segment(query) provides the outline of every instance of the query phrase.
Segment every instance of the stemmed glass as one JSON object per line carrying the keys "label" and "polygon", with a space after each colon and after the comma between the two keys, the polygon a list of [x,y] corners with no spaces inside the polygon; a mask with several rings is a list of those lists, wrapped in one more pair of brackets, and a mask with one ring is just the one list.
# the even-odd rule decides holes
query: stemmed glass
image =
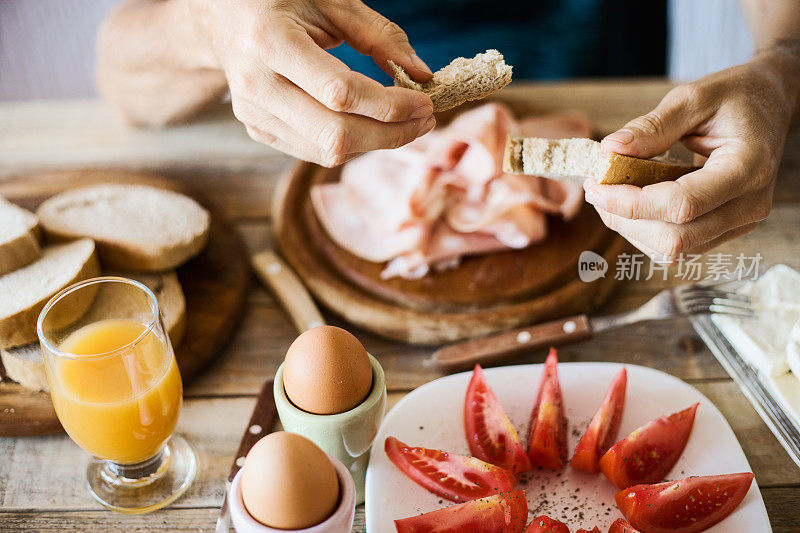
{"label": "stemmed glass", "polygon": [[165,331],[156,298],[147,287],[136,281],[119,277],[99,277],[74,284],[55,295],[46,305],[39,316],[37,327],[52,399],[58,418],[71,439],[94,456],[88,467],[87,476],[89,488],[94,498],[109,509],[126,513],[145,513],[161,508],[178,498],[191,484],[196,474],[197,462],[193,448],[181,437],[173,434],[182,404],[182,382],[169,338]]}

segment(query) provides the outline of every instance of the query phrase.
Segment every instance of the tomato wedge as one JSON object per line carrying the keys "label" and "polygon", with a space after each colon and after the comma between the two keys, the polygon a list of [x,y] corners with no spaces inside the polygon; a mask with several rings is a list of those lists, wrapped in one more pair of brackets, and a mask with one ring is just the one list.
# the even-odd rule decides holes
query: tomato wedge
{"label": "tomato wedge", "polygon": [[482,533],[522,533],[527,519],[527,502],[523,491],[519,490],[512,492],[495,495],[459,504],[424,514],[394,521],[398,533],[434,533],[457,532]]}
{"label": "tomato wedge", "polygon": [[530,470],[531,466],[516,430],[491,389],[488,385],[480,365],[476,365],[467,390],[464,407],[464,416],[465,430],[471,454],[484,461],[510,470],[516,475]]}
{"label": "tomato wedge", "polygon": [[475,458],[454,454],[439,450],[408,446],[394,437],[388,437],[385,441],[385,451],[390,460],[405,474],[424,488],[446,499],[457,502],[480,498],[512,490],[516,481],[514,475],[509,471]]}
{"label": "tomato wedge", "polygon": [[540,381],[536,401],[531,415],[528,454],[531,465],[551,469],[560,469],[564,467],[567,459],[566,422],[561,391],[558,379],[557,366],[557,352],[552,347],[546,360]]}
{"label": "tomato wedge", "polygon": [[526,528],[524,533],[570,533],[568,527],[563,523],[557,520],[552,519],[545,515],[540,515],[542,516],[535,517],[531,523]]}
{"label": "tomato wedge", "polygon": [[600,533],[600,531],[598,527],[596,525],[592,530],[582,529],[584,528],[578,529],[576,533]]}
{"label": "tomato wedge", "polygon": [[635,430],[627,437],[613,446],[601,458],[600,467],[604,475],[621,490],[639,484],[657,483],[662,480],[675,464],[686,446],[691,433],[698,403],[691,407],[666,417],[661,417]]}
{"label": "tomato wedge", "polygon": [[690,477],[682,480],[649,485],[640,485],[618,492],[615,497],[619,509],[632,526],[648,533],[695,533],[703,531],[723,520],[737,508],[747,493],[754,477],[751,472],[725,475],[696,477]]}
{"label": "tomato wedge", "polygon": [[600,458],[615,443],[622,416],[625,400],[627,377],[627,370],[623,368],[614,379],[609,387],[603,402],[577,446],[570,463],[572,467],[592,473],[600,473]]}
{"label": "tomato wedge", "polygon": [[634,528],[624,519],[620,518],[615,521],[610,527],[608,533],[641,533]]}

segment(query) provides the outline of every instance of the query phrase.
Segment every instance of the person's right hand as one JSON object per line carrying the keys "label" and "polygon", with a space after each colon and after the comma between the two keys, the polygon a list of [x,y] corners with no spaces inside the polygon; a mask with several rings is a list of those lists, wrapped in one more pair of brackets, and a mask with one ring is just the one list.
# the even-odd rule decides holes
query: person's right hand
{"label": "person's right hand", "polygon": [[365,151],[399,147],[430,131],[435,125],[432,102],[426,94],[404,88],[388,87],[350,69],[324,50],[346,42],[359,52],[370,55],[383,70],[389,73],[387,62],[390,58],[419,82],[429,81],[432,72],[415,53],[402,29],[357,0],[216,0],[200,2],[192,0],[189,9],[202,33],[206,35],[229,83],[234,114],[245,126],[251,138],[299,158],[328,166],[338,165]]}

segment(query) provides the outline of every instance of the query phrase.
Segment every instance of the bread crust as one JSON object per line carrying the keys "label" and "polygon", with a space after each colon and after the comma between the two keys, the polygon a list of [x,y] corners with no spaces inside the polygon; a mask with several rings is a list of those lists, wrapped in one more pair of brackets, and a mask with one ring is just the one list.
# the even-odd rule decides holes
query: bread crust
{"label": "bread crust", "polygon": [[600,184],[627,184],[642,187],[665,181],[674,181],[682,176],[699,168],[687,165],[667,163],[650,159],[641,159],[614,153],[610,157],[610,165]]}
{"label": "bread crust", "polygon": [[34,231],[30,230],[20,235],[16,238],[0,245],[0,276],[27,265],[40,257],[42,252],[38,239]]}
{"label": "bread crust", "polygon": [[[160,247],[143,247],[140,243],[94,238],[101,263],[106,269],[151,272],[161,272],[175,269],[200,253],[206,247],[209,237],[209,231],[207,230],[188,242],[176,246]],[[77,232],[66,232],[50,226],[45,226],[45,232],[49,240],[56,242],[64,242],[87,236]]]}
{"label": "bread crust", "polygon": [[502,167],[504,172],[512,174],[522,174],[523,170],[522,153],[522,143],[523,137],[518,135],[509,135],[507,138],[503,156],[503,162]]}

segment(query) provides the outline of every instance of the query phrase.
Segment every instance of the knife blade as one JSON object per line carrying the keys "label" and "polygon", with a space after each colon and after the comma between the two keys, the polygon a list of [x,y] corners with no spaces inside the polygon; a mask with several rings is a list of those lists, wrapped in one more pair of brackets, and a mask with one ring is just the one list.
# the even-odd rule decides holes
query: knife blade
{"label": "knife blade", "polygon": [[228,533],[230,528],[230,514],[228,506],[228,490],[233,479],[243,465],[246,455],[257,441],[271,432],[277,411],[274,400],[273,391],[273,379],[267,379],[261,388],[247,427],[242,437],[226,483],[226,488],[215,529],[215,533]]}

